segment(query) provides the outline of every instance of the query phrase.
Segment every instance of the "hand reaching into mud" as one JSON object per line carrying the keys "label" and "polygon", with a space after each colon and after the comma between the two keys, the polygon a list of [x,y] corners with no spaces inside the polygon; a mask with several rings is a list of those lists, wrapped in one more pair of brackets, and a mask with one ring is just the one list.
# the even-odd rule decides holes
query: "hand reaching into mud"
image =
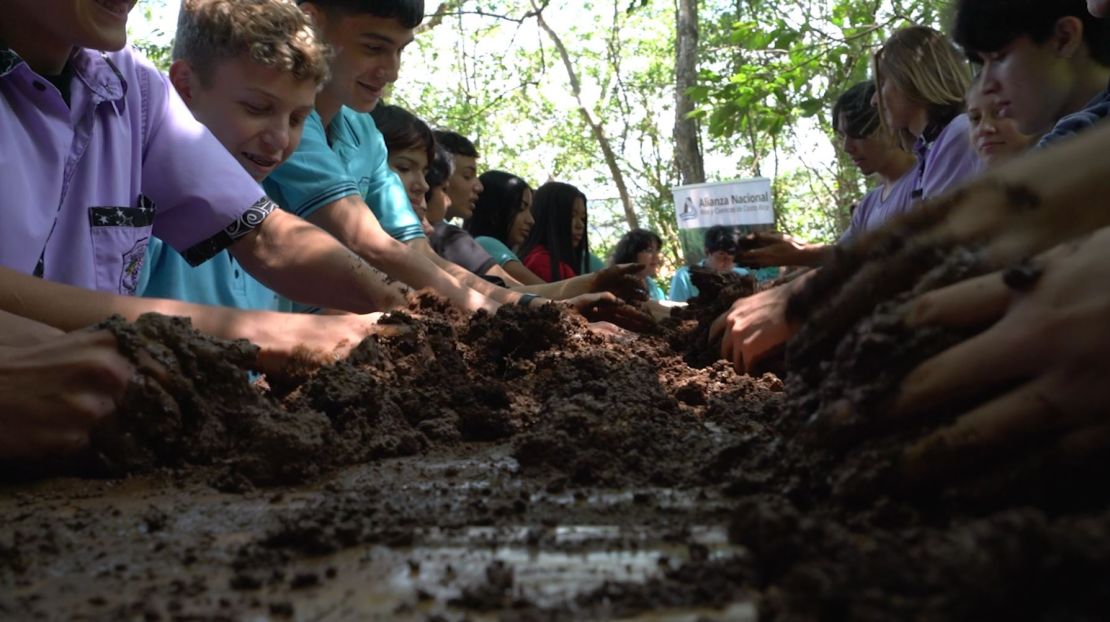
{"label": "hand reaching into mud", "polygon": [[345,357],[367,337],[372,335],[393,336],[401,334],[408,330],[404,325],[381,323],[383,313],[372,313],[363,315],[324,316],[301,314],[285,314],[282,333],[273,337],[272,341],[260,350],[258,357],[258,370],[272,377],[285,379],[326,364],[332,363]]}
{"label": "hand reaching into mud", "polygon": [[823,261],[828,251],[826,246],[808,244],[781,233],[759,233],[751,233],[742,240],[735,256],[735,262],[739,265],[758,268],[784,266],[817,266]]}
{"label": "hand reaching into mud", "polygon": [[134,372],[132,365],[118,352],[115,338],[108,331],[72,333],[46,340],[36,345],[0,348],[0,458],[26,459],[76,451],[88,443],[90,430],[98,422],[115,411]]}
{"label": "hand reaching into mud", "polygon": [[655,321],[648,315],[636,307],[625,303],[609,292],[586,294],[563,301],[574,308],[591,322],[607,322],[628,330],[641,333],[650,331],[656,327]]}
{"label": "hand reaching into mud", "polygon": [[808,280],[803,277],[783,285],[772,288],[748,297],[737,299],[730,310],[718,317],[710,327],[709,338],[711,344],[720,339],[720,356],[731,363],[738,373],[751,372],[759,361],[788,340],[797,330],[797,326],[788,321],[786,314],[787,303],[791,295]]}
{"label": "hand reaching into mud", "polygon": [[588,292],[593,293],[609,292],[620,299],[631,304],[642,302],[648,299],[648,295],[645,282],[636,275],[646,268],[640,264],[622,264],[620,265],[607,267],[597,272],[590,284]]}
{"label": "hand reaching into mud", "polygon": [[940,478],[998,455],[1054,446],[1069,457],[1088,450],[1110,448],[1110,287],[1110,228],[1104,228],[1085,240],[1059,246],[1025,266],[972,279],[922,295],[909,304],[907,320],[912,326],[990,327],[985,331],[921,364],[904,381],[894,411],[901,416],[913,416],[949,402],[979,404],[952,423],[922,440],[906,451],[906,473],[912,480]]}

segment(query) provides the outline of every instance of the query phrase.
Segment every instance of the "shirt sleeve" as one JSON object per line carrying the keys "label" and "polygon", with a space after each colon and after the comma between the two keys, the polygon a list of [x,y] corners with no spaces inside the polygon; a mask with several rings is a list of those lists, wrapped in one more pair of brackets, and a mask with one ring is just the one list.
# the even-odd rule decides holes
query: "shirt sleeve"
{"label": "shirt sleeve", "polygon": [[953,119],[937,141],[930,149],[926,157],[926,165],[922,178],[923,198],[930,198],[938,196],[977,176],[982,166],[980,160],[972,147],[969,135],[969,122],[966,115],[962,114]]}
{"label": "shirt sleeve", "polygon": [[440,256],[460,266],[477,275],[483,275],[491,268],[497,264],[493,257],[482,248],[467,232],[456,226],[441,223],[436,228],[431,242],[434,249]]}
{"label": "shirt sleeve", "polygon": [[154,203],[156,214],[152,232],[182,254],[191,265],[198,265],[226,248],[258,226],[276,206],[269,200],[259,186],[227,150],[190,112],[165,77],[152,68],[139,67],[138,87],[143,90],[149,118],[143,151],[142,178],[142,193]]}
{"label": "shirt sleeve", "polygon": [[475,240],[488,254],[492,256],[497,263],[502,266],[513,261],[521,261],[504,243],[495,238],[487,236],[477,236]]}
{"label": "shirt sleeve", "polygon": [[388,152],[381,133],[377,128],[370,115],[344,108],[329,129],[333,147],[345,163],[349,175],[356,181],[358,190],[384,230],[392,237],[402,242],[426,237],[421,223],[412,207],[400,178],[388,167]]}
{"label": "shirt sleeve", "polygon": [[688,268],[682,267],[677,271],[672,279],[670,290],[670,300],[677,302],[685,302],[694,295],[693,288],[690,281]]}
{"label": "shirt sleeve", "polygon": [[357,185],[340,158],[329,145],[319,116],[314,110],[306,119],[299,145],[291,157],[268,176],[263,185],[266,191],[283,209],[305,218],[321,208],[345,197],[359,194]]}

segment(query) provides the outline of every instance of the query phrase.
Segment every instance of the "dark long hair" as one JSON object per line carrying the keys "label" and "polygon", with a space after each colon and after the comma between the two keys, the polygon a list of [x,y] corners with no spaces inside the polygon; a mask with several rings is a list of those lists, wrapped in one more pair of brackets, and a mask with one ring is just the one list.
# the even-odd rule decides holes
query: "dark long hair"
{"label": "dark long hair", "polygon": [[657,234],[649,230],[637,228],[626,233],[617,243],[611,255],[610,264],[615,265],[631,263],[636,263],[638,254],[649,249],[654,244],[657,249],[662,249],[662,240]]}
{"label": "dark long hair", "polygon": [[560,280],[558,265],[561,261],[569,266],[579,275],[589,273],[589,263],[588,229],[584,230],[581,245],[577,250],[572,247],[571,224],[574,201],[580,197],[586,205],[586,197],[579,189],[572,185],[559,182],[547,182],[535,191],[533,197],[533,215],[536,223],[529,236],[522,245],[520,255],[523,259],[535,246],[544,246],[551,255],[551,269],[550,282]]}
{"label": "dark long hair", "polygon": [[473,237],[484,236],[494,238],[507,245],[509,232],[514,220],[521,210],[521,202],[525,191],[532,189],[522,178],[507,172],[496,170],[491,170],[480,175],[479,180],[484,188],[475,205],[472,216],[464,222],[464,227]]}
{"label": "dark long hair", "polygon": [[436,143],[431,129],[425,122],[412,113],[398,106],[380,104],[370,113],[378,129],[382,134],[388,153],[393,153],[410,149],[423,149],[426,153],[429,164],[434,160]]}

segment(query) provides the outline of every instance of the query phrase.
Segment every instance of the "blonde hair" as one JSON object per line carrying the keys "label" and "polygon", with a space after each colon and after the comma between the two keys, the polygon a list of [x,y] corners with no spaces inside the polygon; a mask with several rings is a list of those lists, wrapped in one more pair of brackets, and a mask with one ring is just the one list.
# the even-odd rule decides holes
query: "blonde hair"
{"label": "blonde hair", "polygon": [[[880,109],[883,105],[882,84],[888,80],[911,102],[926,107],[930,125],[945,123],[965,110],[965,94],[971,85],[971,72],[969,64],[950,41],[940,32],[924,26],[913,26],[896,31],[873,56],[873,73],[877,87]],[[901,133],[903,145],[912,145],[916,138],[904,129]],[[889,129],[885,115],[880,115],[883,125]]]}
{"label": "blonde hair", "polygon": [[321,86],[329,77],[329,49],[320,39],[306,14],[290,0],[183,0],[172,53],[174,60],[184,60],[190,64],[202,83],[208,86],[217,63],[244,56],[258,64],[292,74],[297,80],[311,80]]}

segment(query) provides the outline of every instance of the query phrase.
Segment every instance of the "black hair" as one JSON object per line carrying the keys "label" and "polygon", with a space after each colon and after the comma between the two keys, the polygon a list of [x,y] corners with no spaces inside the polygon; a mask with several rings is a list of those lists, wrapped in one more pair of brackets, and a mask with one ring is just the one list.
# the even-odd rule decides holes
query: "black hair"
{"label": "black hair", "polygon": [[980,63],[979,53],[997,52],[1022,36],[1027,36],[1034,42],[1039,44],[1046,41],[1052,36],[1057,22],[1063,17],[1074,17],[1082,20],[1084,40],[1093,59],[1101,65],[1110,66],[1110,21],[1097,18],[1090,14],[1085,0],[959,0],[955,14],[953,37],[973,62]]}
{"label": "black hair", "polygon": [[430,166],[434,159],[436,142],[432,131],[426,123],[414,114],[398,106],[379,104],[370,113],[378,129],[382,134],[387,150],[390,154],[410,149],[424,149]]}
{"label": "black hair", "polygon": [[877,107],[872,104],[876,89],[873,81],[868,80],[855,85],[842,94],[835,103],[832,109],[832,120],[834,129],[850,138],[859,139],[866,138],[875,132],[881,125],[881,121]]}
{"label": "black hair", "polygon": [[442,144],[451,154],[469,157],[478,158],[479,154],[474,144],[468,139],[460,134],[452,131],[441,129],[437,129],[434,133],[437,143]]}
{"label": "black hair", "polygon": [[551,272],[549,282],[560,280],[558,266],[560,262],[567,264],[579,275],[587,274],[589,270],[589,262],[588,231],[584,231],[581,245],[576,249],[572,247],[571,223],[575,199],[581,199],[586,204],[586,197],[579,189],[572,185],[559,182],[546,182],[533,193],[533,214],[535,225],[521,247],[520,257],[525,257],[534,247],[543,246],[551,255]]}
{"label": "black hair", "polygon": [[738,246],[741,235],[736,227],[717,225],[707,229],[704,235],[704,253],[708,255],[714,252],[722,251],[731,254],[735,254]]}
{"label": "black hair", "polygon": [[353,15],[369,14],[377,17],[397,19],[405,28],[415,28],[424,21],[424,0],[297,0],[297,5],[310,2],[326,12]]}
{"label": "black hair", "polygon": [[453,171],[453,163],[450,153],[439,144],[434,144],[434,156],[429,161],[429,165],[425,176],[425,180],[429,187],[429,189],[425,196],[426,200],[430,200],[433,191],[446,183]]}
{"label": "black hair", "polygon": [[627,232],[617,243],[611,255],[610,262],[613,265],[632,263],[636,263],[638,254],[649,249],[653,246],[657,249],[662,250],[662,240],[659,235],[649,230],[638,228]]}
{"label": "black hair", "polygon": [[525,191],[531,189],[527,182],[518,176],[500,170],[489,170],[478,177],[483,189],[475,204],[471,217],[464,222],[464,227],[473,237],[484,236],[494,238],[508,245],[508,234],[514,220],[521,210],[521,202]]}

